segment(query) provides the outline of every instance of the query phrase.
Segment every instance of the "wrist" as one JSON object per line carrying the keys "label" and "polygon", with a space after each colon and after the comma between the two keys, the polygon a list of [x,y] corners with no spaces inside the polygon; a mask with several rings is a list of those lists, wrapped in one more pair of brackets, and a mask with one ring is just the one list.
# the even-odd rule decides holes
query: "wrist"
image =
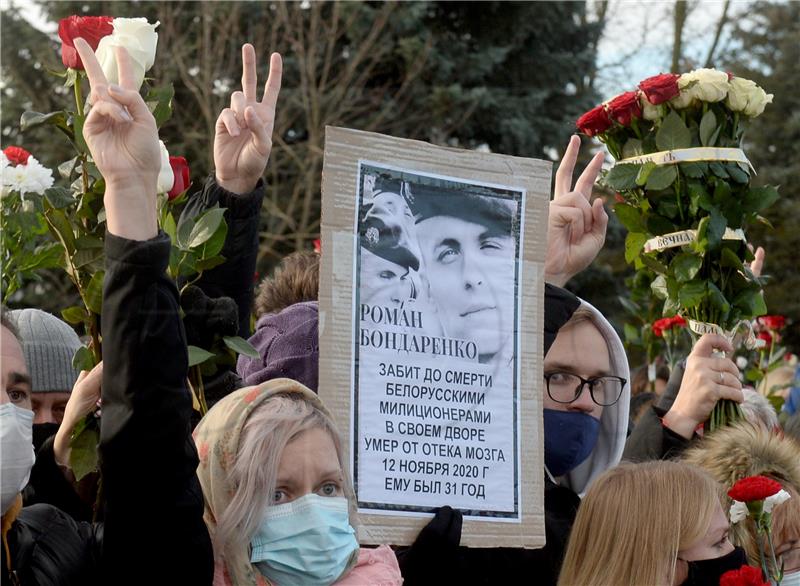
{"label": "wrist", "polygon": [[155,237],[158,233],[156,186],[155,180],[151,181],[139,178],[123,185],[116,181],[107,185],[104,197],[104,205],[106,212],[107,229],[113,235],[131,240],[144,241]]}
{"label": "wrist", "polygon": [[687,440],[692,438],[697,427],[701,422],[692,417],[681,412],[673,407],[666,414],[662,420],[663,425],[682,437]]}
{"label": "wrist", "polygon": [[217,174],[215,176],[218,186],[234,194],[241,195],[249,193],[253,191],[258,183],[259,178],[224,178]]}
{"label": "wrist", "polygon": [[568,275],[565,273],[550,272],[545,269],[545,282],[559,287],[563,288],[570,279],[572,275]]}
{"label": "wrist", "polygon": [[72,425],[66,425],[62,422],[55,436],[53,444],[54,460],[60,466],[69,468],[69,464],[71,433],[74,428]]}

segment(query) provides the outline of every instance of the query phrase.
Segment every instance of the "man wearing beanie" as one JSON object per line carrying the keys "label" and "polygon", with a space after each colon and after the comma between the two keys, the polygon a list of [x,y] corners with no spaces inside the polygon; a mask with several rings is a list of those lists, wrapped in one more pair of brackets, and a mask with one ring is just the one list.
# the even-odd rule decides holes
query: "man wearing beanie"
{"label": "man wearing beanie", "polygon": [[64,414],[64,410],[79,373],[72,367],[72,359],[77,349],[82,345],[75,331],[67,324],[55,316],[38,309],[23,309],[10,312],[10,316],[17,326],[22,342],[22,348],[32,381],[32,407],[34,412],[33,431],[33,441],[37,451],[47,438],[55,434]]}

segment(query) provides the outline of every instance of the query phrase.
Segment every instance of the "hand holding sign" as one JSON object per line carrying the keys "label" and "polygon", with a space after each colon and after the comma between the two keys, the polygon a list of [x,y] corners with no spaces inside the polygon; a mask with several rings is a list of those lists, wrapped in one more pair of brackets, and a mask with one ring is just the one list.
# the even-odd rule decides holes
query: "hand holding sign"
{"label": "hand holding sign", "polygon": [[548,238],[545,268],[545,281],[561,287],[573,276],[587,267],[594,259],[604,244],[608,219],[601,200],[597,199],[590,205],[592,189],[603,162],[603,153],[596,154],[576,182],[574,190],[571,189],[573,173],[580,147],[580,139],[573,135],[556,174],[554,199],[550,202],[548,221]]}
{"label": "hand holding sign", "polygon": [[83,134],[94,161],[107,183],[104,198],[108,229],[112,234],[134,240],[147,240],[157,235],[156,202],[157,178],[161,164],[156,123],[137,88],[133,76],[133,68],[127,51],[121,47],[115,47],[120,85],[110,85],[90,46],[83,39],[77,38],[75,44],[85,68],[91,87],[90,101],[93,105],[84,123]]}
{"label": "hand holding sign", "polygon": [[261,101],[257,101],[256,92],[257,77],[255,48],[249,43],[242,46],[242,91],[236,91],[231,96],[230,107],[223,110],[218,117],[215,128],[214,157],[217,180],[220,186],[235,193],[246,193],[253,190],[264,171],[271,152],[272,143],[271,138],[274,124],[276,104],[281,85],[282,67],[281,56],[277,53],[271,54],[269,74]]}

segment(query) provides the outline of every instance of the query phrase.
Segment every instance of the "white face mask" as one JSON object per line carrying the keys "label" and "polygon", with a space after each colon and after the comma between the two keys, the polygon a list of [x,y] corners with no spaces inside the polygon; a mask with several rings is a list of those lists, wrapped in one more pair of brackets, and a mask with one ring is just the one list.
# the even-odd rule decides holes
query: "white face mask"
{"label": "white face mask", "polygon": [[35,457],[32,441],[32,433],[33,411],[21,408],[11,403],[2,403],[0,407],[0,439],[2,475],[0,482],[2,489],[1,511],[4,515],[28,481]]}

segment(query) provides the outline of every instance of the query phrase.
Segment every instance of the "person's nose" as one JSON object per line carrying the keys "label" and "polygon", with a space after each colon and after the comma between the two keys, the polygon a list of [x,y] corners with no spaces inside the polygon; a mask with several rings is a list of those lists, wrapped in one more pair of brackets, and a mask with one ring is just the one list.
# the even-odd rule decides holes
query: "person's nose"
{"label": "person's nose", "polygon": [[482,285],[485,279],[482,263],[480,263],[476,255],[468,254],[464,254],[463,259],[463,268],[464,286],[467,290]]}
{"label": "person's nose", "polygon": [[35,424],[52,423],[56,422],[51,409],[49,406],[42,406],[34,410],[34,419],[33,423]]}
{"label": "person's nose", "polygon": [[580,394],[577,399],[568,405],[568,409],[574,411],[578,411],[586,413],[591,413],[595,408],[595,404],[591,397],[590,390],[588,384],[583,384],[581,390]]}

